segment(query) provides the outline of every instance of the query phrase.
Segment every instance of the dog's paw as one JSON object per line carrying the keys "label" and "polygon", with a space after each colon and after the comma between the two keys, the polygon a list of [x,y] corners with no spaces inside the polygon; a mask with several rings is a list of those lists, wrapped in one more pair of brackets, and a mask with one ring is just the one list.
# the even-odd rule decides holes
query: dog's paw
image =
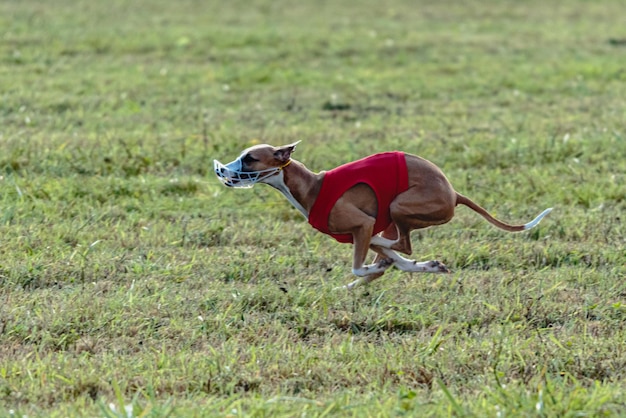
{"label": "dog's paw", "polygon": [[377,263],[378,267],[379,267],[383,268],[388,267],[394,264],[394,260],[391,258],[387,258],[383,259]]}
{"label": "dog's paw", "polygon": [[434,260],[429,262],[429,266],[432,270],[433,271],[443,273],[450,273],[451,271],[442,263],[436,260]]}

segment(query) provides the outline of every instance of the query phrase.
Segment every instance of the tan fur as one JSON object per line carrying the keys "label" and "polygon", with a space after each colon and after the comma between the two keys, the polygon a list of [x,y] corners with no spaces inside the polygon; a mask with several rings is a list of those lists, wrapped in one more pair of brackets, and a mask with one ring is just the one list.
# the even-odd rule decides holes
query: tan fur
{"label": "tan fur", "polygon": [[[358,184],[347,191],[336,203],[330,212],[328,225],[332,233],[353,234],[353,272],[362,278],[345,286],[350,289],[360,283],[367,283],[381,276],[389,266],[394,265],[405,271],[434,272],[448,272],[447,267],[438,261],[418,262],[404,258],[395,251],[409,255],[412,253],[410,234],[412,230],[425,228],[446,223],[453,218],[455,207],[459,204],[465,205],[478,213],[495,226],[506,231],[521,231],[537,224],[550,210],[545,211],[533,221],[525,225],[509,225],[494,218],[484,209],[466,197],[457,193],[441,170],[434,164],[418,156],[405,154],[408,173],[408,189],[397,196],[390,206],[390,213],[393,223],[379,236],[372,237],[378,207],[375,192],[366,184]],[[291,200],[289,195],[306,211],[305,216],[309,213],[319,193],[325,172],[313,173],[302,164],[294,160],[286,166],[296,145],[292,144],[282,147],[259,145],[245,150],[240,156],[243,171],[261,170],[273,167],[284,167],[279,175],[271,177],[265,182],[282,191]],[[371,248],[377,255],[372,265],[365,265],[367,254]]]}

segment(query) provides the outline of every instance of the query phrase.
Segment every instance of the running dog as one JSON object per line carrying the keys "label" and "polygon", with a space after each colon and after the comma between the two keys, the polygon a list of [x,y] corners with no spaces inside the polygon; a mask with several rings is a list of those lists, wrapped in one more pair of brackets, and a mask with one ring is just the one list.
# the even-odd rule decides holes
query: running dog
{"label": "running dog", "polygon": [[[280,191],[308,220],[313,227],[343,243],[353,243],[353,273],[359,278],[344,287],[351,290],[359,284],[366,284],[381,276],[392,265],[403,271],[440,273],[449,272],[446,266],[437,260],[420,262],[401,257],[398,252],[408,255],[412,253],[410,234],[412,230],[444,224],[451,220],[456,206],[460,204],[469,207],[498,228],[511,232],[523,231],[535,227],[553,208],[546,209],[533,220],[523,225],[511,225],[495,219],[483,208],[468,198],[456,192],[442,171],[434,164],[420,157],[404,152],[389,152],[377,154],[316,174],[291,157],[298,143],[277,147],[265,144],[253,146],[243,151],[237,159],[225,165],[214,159],[214,172],[225,186],[237,188],[249,188],[258,183],[265,183]],[[366,266],[365,262],[369,248],[377,254],[373,263]]]}

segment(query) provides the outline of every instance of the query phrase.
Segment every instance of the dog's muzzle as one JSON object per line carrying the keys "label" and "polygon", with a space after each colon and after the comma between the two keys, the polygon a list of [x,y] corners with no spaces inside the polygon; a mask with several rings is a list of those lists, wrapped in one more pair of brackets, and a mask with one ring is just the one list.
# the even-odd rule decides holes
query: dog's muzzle
{"label": "dog's muzzle", "polygon": [[[214,159],[214,171],[216,175],[225,186],[237,188],[251,188],[255,184],[281,171],[282,167],[275,167],[264,170],[247,172],[236,169],[232,166],[238,162],[237,160],[227,165],[225,165]],[[239,162],[239,168],[242,164]]]}

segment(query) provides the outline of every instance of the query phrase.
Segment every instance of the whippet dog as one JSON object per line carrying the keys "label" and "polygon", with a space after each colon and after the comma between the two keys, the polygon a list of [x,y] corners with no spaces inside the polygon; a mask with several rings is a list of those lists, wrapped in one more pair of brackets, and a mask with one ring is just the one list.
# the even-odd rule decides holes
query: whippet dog
{"label": "whippet dog", "polygon": [[[548,208],[531,221],[522,225],[511,225],[495,219],[483,208],[468,198],[456,192],[442,171],[434,164],[420,157],[405,152],[391,152],[376,154],[331,170],[314,173],[291,157],[298,143],[277,147],[265,144],[253,146],[243,151],[237,159],[225,165],[214,159],[214,172],[225,186],[237,188],[248,188],[257,183],[265,183],[280,191],[314,228],[331,236],[340,242],[353,244],[353,261],[352,272],[359,278],[343,287],[350,289],[378,278],[392,265],[403,271],[441,273],[450,272],[444,264],[436,260],[420,262],[404,258],[398,252],[408,255],[412,253],[410,234],[412,230],[443,224],[451,220],[456,206],[462,204],[472,209],[498,228],[511,232],[528,230],[537,225],[553,208]],[[373,263],[366,266],[365,261],[369,249],[377,253]]]}

